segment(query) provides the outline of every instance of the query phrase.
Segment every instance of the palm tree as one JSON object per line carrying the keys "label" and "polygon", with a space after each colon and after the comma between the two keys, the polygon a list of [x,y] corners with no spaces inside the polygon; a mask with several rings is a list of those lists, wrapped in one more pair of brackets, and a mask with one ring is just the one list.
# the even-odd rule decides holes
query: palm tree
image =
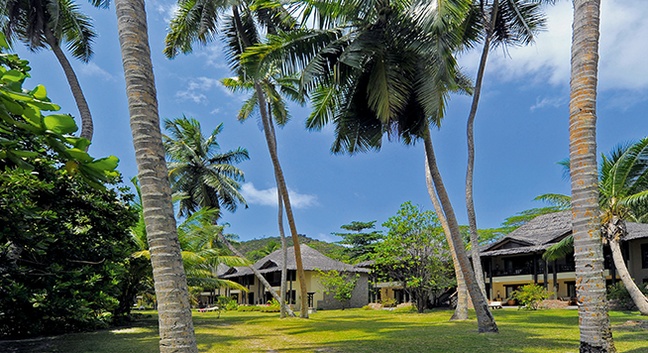
{"label": "palm tree", "polygon": [[[217,126],[209,136],[203,136],[200,124],[196,119],[184,117],[164,121],[164,126],[169,135],[164,135],[163,139],[167,157],[167,164],[173,193],[181,196],[179,203],[179,212],[180,216],[188,215],[202,208],[208,207],[220,210],[224,208],[232,212],[236,211],[238,203],[248,206],[239,191],[241,186],[240,182],[244,182],[244,173],[232,164],[250,159],[247,150],[241,147],[220,154],[217,138],[223,129],[222,123]],[[214,215],[217,220],[220,215]]]}
{"label": "palm tree", "polygon": [[115,0],[118,29],[126,86],[136,158],[141,186],[145,221],[158,306],[160,353],[181,352],[197,353],[197,348],[190,308],[189,295],[178,238],[173,208],[160,126],[155,84],[147,32],[146,13],[143,1],[125,0]]}
{"label": "palm tree", "polygon": [[500,46],[504,47],[530,44],[534,39],[536,32],[543,27],[545,19],[539,8],[542,2],[553,2],[552,0],[536,1],[517,0],[507,1],[495,0],[491,2],[487,0],[478,0],[473,5],[473,10],[475,14],[470,17],[476,21],[476,26],[480,29],[483,45],[474,88],[471,106],[467,122],[467,147],[468,157],[465,188],[467,210],[470,232],[472,263],[477,274],[477,279],[480,287],[485,294],[485,287],[479,251],[479,243],[473,193],[474,165],[475,156],[474,135],[474,123],[477,111],[488,54],[491,50]]}
{"label": "palm tree", "polygon": [[[18,40],[26,44],[31,51],[36,51],[48,47],[53,51],[63,70],[80,113],[82,130],[80,136],[91,141],[93,134],[93,127],[92,116],[77,77],[60,44],[66,44],[72,56],[84,62],[88,62],[92,55],[92,41],[96,35],[90,18],[81,12],[79,6],[71,0],[0,0],[0,26],[7,36],[9,41]],[[92,5],[105,8],[109,5],[109,0],[91,0]]]}
{"label": "palm tree", "polygon": [[279,195],[281,196],[294,245],[298,280],[300,284],[301,305],[300,310],[300,317],[308,319],[308,309],[306,279],[301,258],[298,234],[284,175],[279,161],[272,118],[268,110],[268,101],[272,102],[273,97],[268,95],[264,88],[266,75],[259,75],[260,71],[255,72],[244,69],[240,64],[241,53],[253,44],[259,43],[261,37],[257,27],[264,27],[268,33],[276,33],[279,29],[289,29],[295,22],[280,6],[256,6],[254,11],[248,2],[231,2],[219,0],[207,2],[199,2],[184,0],[179,3],[180,9],[171,23],[169,32],[166,38],[165,54],[169,57],[174,57],[181,51],[188,54],[192,49],[192,44],[197,41],[203,44],[212,39],[218,29],[220,15],[227,10],[231,10],[232,15],[227,17],[224,30],[228,44],[227,48],[232,68],[244,82],[250,82],[255,96],[253,100],[258,107],[265,137],[273,166]]}
{"label": "palm tree", "polygon": [[570,167],[572,197],[573,231],[575,253],[577,293],[579,302],[580,352],[615,352],[607,309],[605,280],[603,276],[603,254],[600,229],[596,151],[596,98],[600,4],[600,0],[574,0],[574,14],[571,56],[570,105]]}
{"label": "palm tree", "polygon": [[[436,214],[442,226],[447,241],[449,245],[450,253],[452,257],[454,270],[457,283],[457,304],[454,312],[450,320],[455,321],[468,320],[468,294],[465,280],[462,272],[457,254],[451,234],[450,227],[444,214],[442,212]],[[434,206],[435,210],[443,210],[435,191],[429,166],[427,164],[427,157],[426,159],[425,173],[426,175],[426,184],[430,198]]]}
{"label": "palm tree", "polygon": [[[627,220],[638,222],[645,220],[648,201],[648,138],[645,138],[635,144],[617,147],[609,156],[602,156],[601,166],[599,174],[599,204],[602,216],[601,230],[605,241],[610,247],[614,264],[622,281],[642,315],[648,315],[648,301],[631,277],[628,270],[620,248],[620,243],[627,234],[625,222]],[[548,249],[544,257],[550,260],[560,258],[574,251],[573,237],[570,236]],[[569,199],[566,195],[549,194],[538,197],[541,199],[560,202]],[[569,169],[569,163],[563,164]]]}
{"label": "palm tree", "polygon": [[[245,57],[253,67],[259,67],[280,59],[282,67],[301,74],[302,86],[310,93],[314,110],[306,123],[310,129],[319,129],[331,122],[335,125],[335,139],[332,151],[354,153],[381,148],[383,134],[410,144],[422,139],[425,145],[431,177],[442,208],[435,210],[446,217],[460,266],[476,310],[480,332],[497,332],[497,327],[478,286],[461,238],[457,221],[437,168],[428,124],[440,125],[448,92],[466,90],[469,85],[466,78],[460,74],[452,54],[461,44],[465,33],[461,30],[471,2],[451,1],[446,2],[413,4],[407,1],[389,2],[379,0],[358,2],[318,1],[309,2],[322,17],[338,19],[330,23],[341,25],[337,28],[307,29],[270,37],[269,43],[249,49]],[[422,19],[432,19],[422,24],[418,23],[423,14],[435,14]]]}

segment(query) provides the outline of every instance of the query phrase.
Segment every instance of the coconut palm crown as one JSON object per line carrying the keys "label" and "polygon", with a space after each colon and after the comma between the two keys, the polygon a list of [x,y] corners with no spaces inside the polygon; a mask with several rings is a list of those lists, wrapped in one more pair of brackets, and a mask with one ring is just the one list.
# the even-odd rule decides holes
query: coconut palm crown
{"label": "coconut palm crown", "polygon": [[220,124],[207,136],[202,135],[200,123],[196,119],[184,117],[172,120],[165,120],[164,125],[168,133],[163,138],[168,162],[169,174],[173,192],[180,195],[179,208],[180,215],[192,214],[202,208],[226,209],[234,213],[240,203],[247,207],[244,197],[239,191],[244,180],[244,173],[234,165],[250,158],[246,149],[240,147],[220,154],[217,138],[222,131],[224,125]]}

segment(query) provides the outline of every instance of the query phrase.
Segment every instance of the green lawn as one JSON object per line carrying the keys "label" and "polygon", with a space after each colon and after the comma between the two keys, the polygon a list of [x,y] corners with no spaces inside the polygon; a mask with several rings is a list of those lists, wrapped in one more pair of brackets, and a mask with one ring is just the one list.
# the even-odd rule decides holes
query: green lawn
{"label": "green lawn", "polygon": [[[214,313],[194,313],[197,338],[200,352],[261,352],[265,353],[282,352],[368,353],[381,352],[415,353],[420,352],[466,352],[470,353],[515,352],[578,352],[577,312],[573,310],[544,310],[538,311],[496,310],[494,314],[500,328],[501,334],[477,334],[475,321],[461,322],[448,322],[451,311],[440,311],[424,314],[408,314],[383,311],[358,310],[321,311],[312,315],[310,320],[290,319],[279,320],[276,314],[252,312],[225,312],[219,320]],[[0,352],[77,353],[106,353],[157,352],[156,318],[152,315],[132,327],[91,333],[73,334],[58,337],[20,342],[0,342]],[[610,312],[616,346],[620,352],[648,352],[648,331],[638,326],[626,324],[628,320],[642,320],[640,316],[630,313]]]}

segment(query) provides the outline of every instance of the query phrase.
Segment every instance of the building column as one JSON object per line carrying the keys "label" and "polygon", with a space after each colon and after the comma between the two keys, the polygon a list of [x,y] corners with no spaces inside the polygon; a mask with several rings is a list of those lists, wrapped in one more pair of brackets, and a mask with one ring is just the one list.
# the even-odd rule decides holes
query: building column
{"label": "building column", "polygon": [[557,260],[554,260],[553,263],[553,290],[555,293],[556,297],[558,297],[558,284],[557,279],[558,281],[557,274]]}
{"label": "building column", "polygon": [[544,290],[548,290],[548,265],[547,261],[543,261],[544,264],[543,269]]}
{"label": "building column", "polygon": [[538,267],[537,254],[534,254],[533,257],[533,266],[532,264],[533,270],[533,278],[534,284],[536,284],[537,286],[538,280],[538,270],[537,272]]}
{"label": "building column", "polygon": [[491,301],[494,297],[494,292],[493,273],[493,259],[494,258],[490,257],[489,265],[488,267],[489,271],[490,291],[490,295]]}

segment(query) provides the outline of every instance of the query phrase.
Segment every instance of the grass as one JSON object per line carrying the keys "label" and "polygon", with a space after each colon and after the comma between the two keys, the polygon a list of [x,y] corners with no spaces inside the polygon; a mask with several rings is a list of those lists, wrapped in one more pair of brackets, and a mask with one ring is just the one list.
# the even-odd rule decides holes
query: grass
{"label": "grass", "polygon": [[[340,311],[320,311],[312,315],[310,320],[292,319],[278,319],[277,314],[254,312],[225,312],[219,320],[216,313],[195,313],[193,318],[200,352],[252,352],[275,353],[279,352],[358,353],[393,352],[415,353],[422,352],[467,352],[471,353],[512,352],[538,353],[553,352],[578,352],[579,336],[577,310],[544,310],[538,311],[496,310],[494,314],[500,329],[500,334],[477,334],[475,319],[464,322],[448,322],[451,311],[436,311],[424,314],[363,310],[357,309]],[[139,321],[131,327],[87,333],[71,334],[50,338],[13,342],[0,342],[0,352],[77,353],[125,353],[136,352],[145,353],[158,351],[156,318],[152,312],[149,317]],[[648,342],[646,329],[625,323],[629,320],[642,320],[636,313],[610,312],[616,346],[619,352],[648,352]]]}

